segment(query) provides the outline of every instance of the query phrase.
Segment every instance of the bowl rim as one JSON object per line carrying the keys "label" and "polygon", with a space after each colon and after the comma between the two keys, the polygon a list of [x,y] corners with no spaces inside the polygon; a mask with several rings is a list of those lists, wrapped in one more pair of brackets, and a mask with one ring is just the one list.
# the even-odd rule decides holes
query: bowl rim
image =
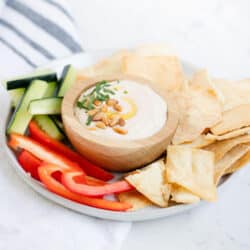
{"label": "bowl rim", "polygon": [[[78,81],[74,84],[66,94],[63,100],[62,105],[62,115],[63,123],[72,130],[80,137],[88,141],[94,142],[100,145],[105,147],[122,148],[133,148],[144,147],[146,143],[149,146],[155,145],[160,143],[170,136],[173,135],[177,127],[179,120],[178,104],[174,100],[174,96],[152,82],[141,77],[134,76],[126,74],[114,74],[112,75],[104,75],[91,78],[88,78],[84,80]],[[94,134],[84,126],[80,122],[74,114],[74,110],[76,102],[84,91],[93,86],[98,82],[103,80],[111,81],[118,80],[130,80],[135,81],[140,84],[144,84],[148,86],[159,95],[163,98],[167,105],[167,118],[162,128],[158,131],[152,135],[144,138],[138,139],[129,139],[127,140],[115,138],[110,138],[107,136],[103,136]]]}

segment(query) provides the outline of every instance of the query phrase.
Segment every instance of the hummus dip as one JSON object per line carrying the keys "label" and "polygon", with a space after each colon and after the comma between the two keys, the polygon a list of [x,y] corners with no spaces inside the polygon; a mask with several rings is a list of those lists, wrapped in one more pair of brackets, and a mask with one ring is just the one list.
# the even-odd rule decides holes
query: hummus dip
{"label": "hummus dip", "polygon": [[165,124],[167,117],[167,105],[163,98],[153,91],[149,86],[128,80],[108,82],[104,81],[99,83],[95,86],[90,88],[82,93],[75,107],[75,115],[78,119],[80,123],[96,135],[109,137],[113,139],[117,138],[118,139],[133,140],[146,138],[151,136],[158,132]]}

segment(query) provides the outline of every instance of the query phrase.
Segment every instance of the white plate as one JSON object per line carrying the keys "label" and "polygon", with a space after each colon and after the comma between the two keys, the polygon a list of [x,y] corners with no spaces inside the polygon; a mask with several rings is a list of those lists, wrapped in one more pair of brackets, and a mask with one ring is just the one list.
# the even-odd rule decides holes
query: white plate
{"label": "white plate", "polygon": [[[32,188],[46,198],[55,202],[56,203],[80,213],[100,218],[123,221],[141,221],[165,217],[186,211],[204,202],[188,205],[179,205],[166,208],[150,207],[133,212],[116,212],[99,209],[83,205],[61,197],[45,189],[43,185],[29,176],[18,163],[15,156],[11,150],[7,147],[6,142],[5,129],[10,110],[10,99],[7,92],[0,85],[0,105],[1,109],[0,124],[0,145],[5,151],[11,165],[23,180]],[[111,51],[101,51],[93,53],[84,53],[78,54],[69,58],[53,62],[42,68],[54,68],[59,74],[63,67],[68,64],[72,64],[77,67],[82,67],[90,65],[111,53]],[[190,64],[186,62],[183,62],[183,67],[186,74],[191,74],[195,68]]]}

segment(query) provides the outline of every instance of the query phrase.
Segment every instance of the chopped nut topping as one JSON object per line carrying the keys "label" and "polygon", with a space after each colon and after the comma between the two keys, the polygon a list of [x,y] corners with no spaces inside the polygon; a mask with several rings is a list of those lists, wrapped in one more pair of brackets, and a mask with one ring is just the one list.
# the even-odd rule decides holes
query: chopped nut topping
{"label": "chopped nut topping", "polygon": [[106,103],[108,106],[112,106],[112,107],[116,104],[118,104],[118,101],[114,99],[108,99],[106,102]]}
{"label": "chopped nut topping", "polygon": [[121,117],[119,116],[121,115],[113,115],[110,121],[109,125],[112,127],[118,124],[119,121]]}
{"label": "chopped nut topping", "polygon": [[92,116],[96,115],[99,111],[98,109],[93,109],[88,111],[88,115]]}
{"label": "chopped nut topping", "polygon": [[118,122],[119,125],[121,126],[125,126],[126,123],[124,119],[122,118],[120,118]]}
{"label": "chopped nut topping", "polygon": [[128,131],[119,127],[114,127],[113,129],[116,133],[123,134],[123,135],[127,134]]}
{"label": "chopped nut topping", "polygon": [[107,126],[109,126],[109,120],[107,115],[105,113],[102,118],[102,122]]}
{"label": "chopped nut topping", "polygon": [[85,95],[83,99],[77,107],[85,109],[87,115],[88,115],[86,123],[87,126],[91,125],[91,122],[94,122],[94,127],[87,128],[90,130],[93,130],[111,128],[115,132],[119,134],[123,134],[124,135],[128,133],[128,132],[125,128],[121,128],[127,124],[121,113],[123,109],[118,100],[114,98],[110,98],[112,94],[115,95],[115,92],[108,88],[109,86],[106,81],[100,81],[96,86],[94,90],[89,95]]}
{"label": "chopped nut topping", "polygon": [[99,100],[95,100],[94,103],[95,106],[99,106],[103,103]]}
{"label": "chopped nut topping", "polygon": [[95,121],[101,121],[103,116],[103,114],[104,113],[100,112],[94,115],[92,120]]}
{"label": "chopped nut topping", "polygon": [[113,106],[116,111],[121,112],[122,110],[122,106],[117,103],[118,104],[116,104]]}
{"label": "chopped nut topping", "polygon": [[108,108],[106,104],[103,104],[102,109],[101,107],[101,111],[105,113],[106,112],[108,111]]}
{"label": "chopped nut topping", "polygon": [[107,128],[106,127],[106,126],[103,122],[99,121],[97,122],[96,123],[96,127],[103,129]]}

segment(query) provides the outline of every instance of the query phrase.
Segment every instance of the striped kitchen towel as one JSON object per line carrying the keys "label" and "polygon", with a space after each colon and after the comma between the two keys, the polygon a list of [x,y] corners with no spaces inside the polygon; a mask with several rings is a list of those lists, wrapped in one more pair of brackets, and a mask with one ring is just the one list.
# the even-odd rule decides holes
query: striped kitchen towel
{"label": "striped kitchen towel", "polygon": [[0,12],[0,78],[2,79],[11,76],[25,73],[40,65],[44,65],[47,61],[68,56],[73,53],[77,53],[82,51],[81,43],[77,33],[74,20],[69,11],[69,7],[67,1],[61,0],[5,0]]}

